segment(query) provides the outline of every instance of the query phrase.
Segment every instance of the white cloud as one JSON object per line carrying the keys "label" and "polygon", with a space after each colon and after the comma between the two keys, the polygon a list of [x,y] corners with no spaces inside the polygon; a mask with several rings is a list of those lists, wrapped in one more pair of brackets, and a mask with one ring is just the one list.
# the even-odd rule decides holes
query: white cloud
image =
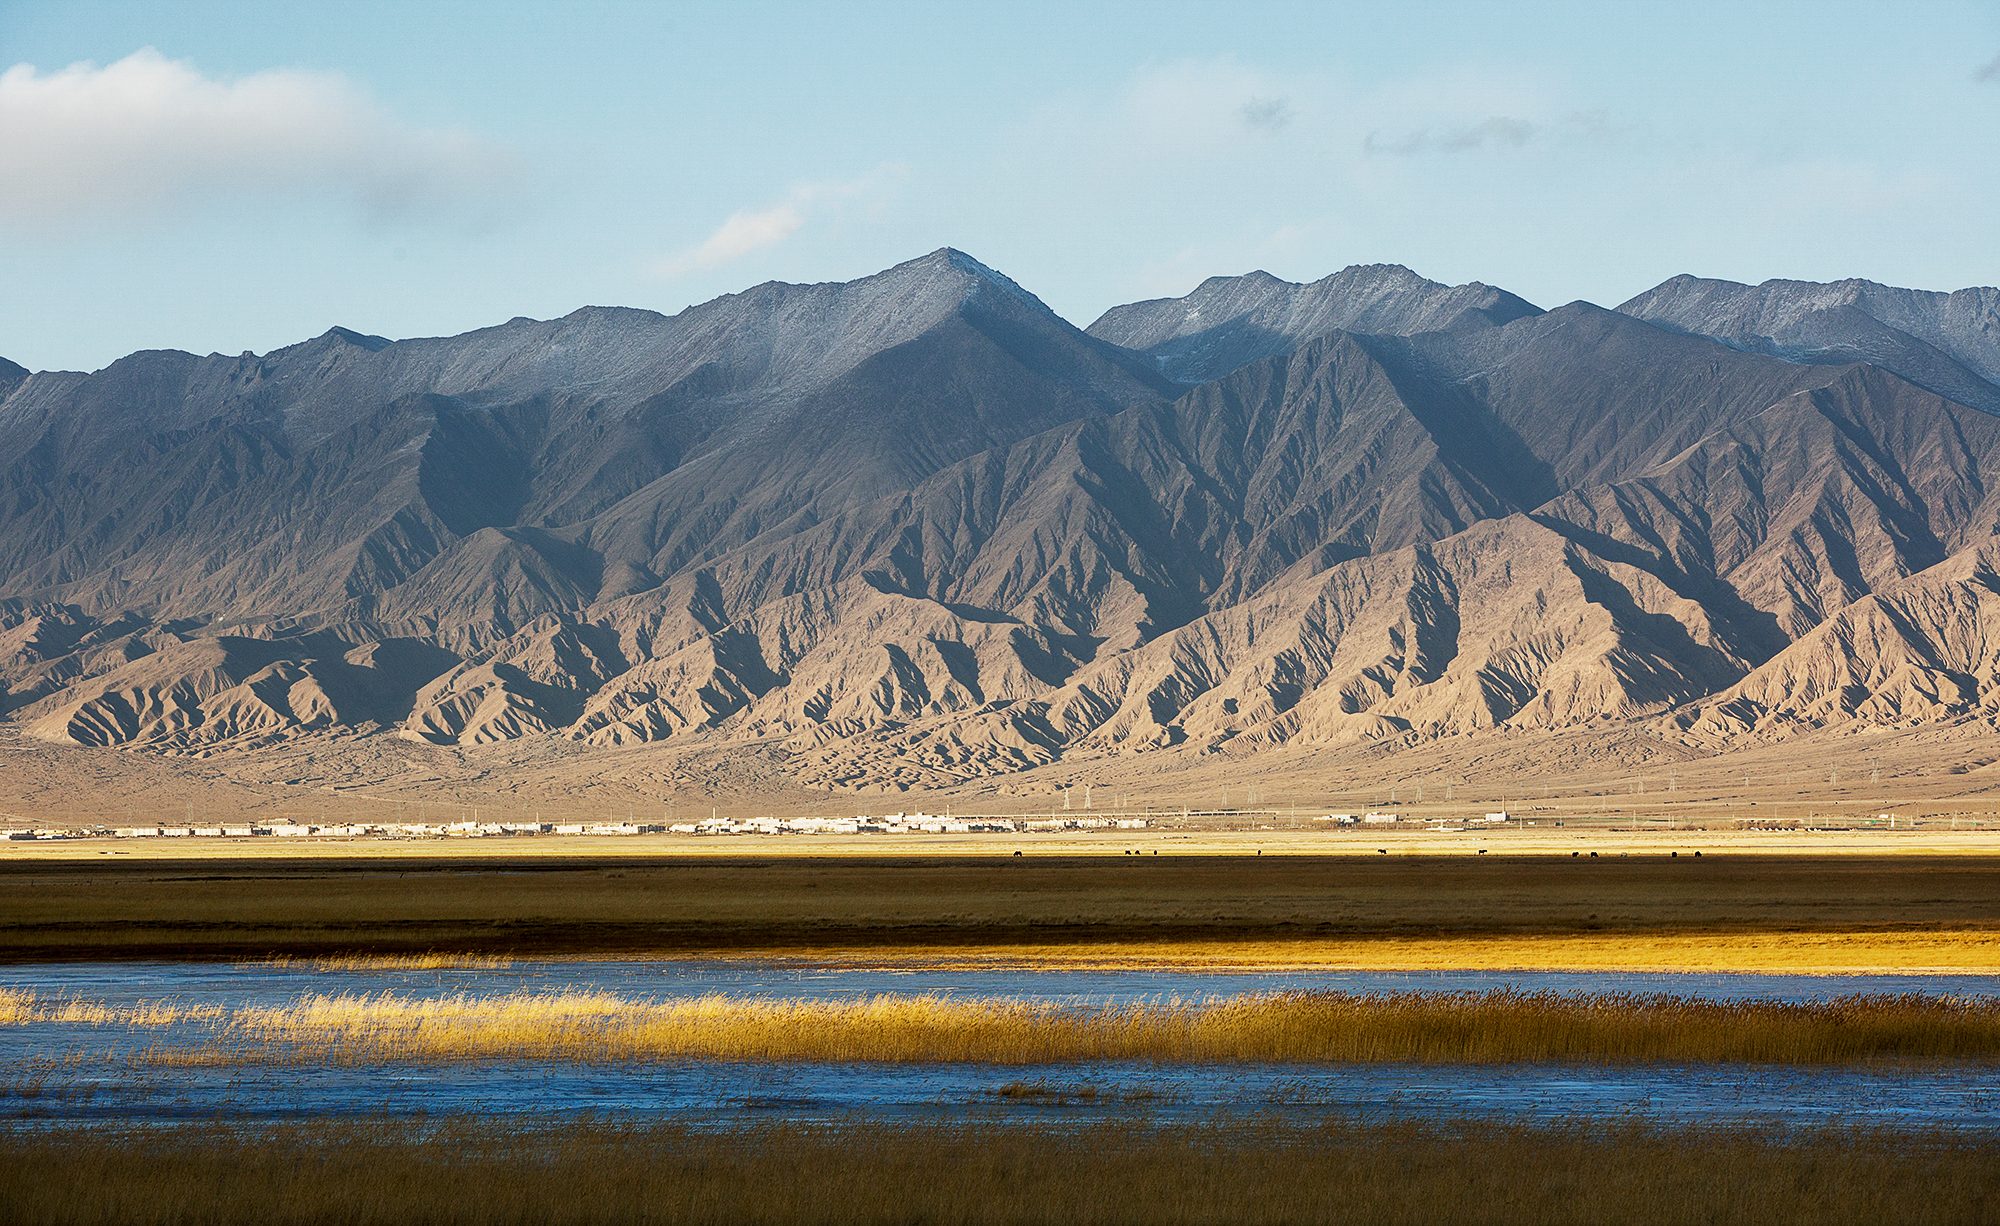
{"label": "white cloud", "polygon": [[465,133],[418,129],[402,124],[339,74],[286,69],[263,71],[231,82],[212,79],[147,47],[103,68],[84,62],[47,74],[20,63],[0,74],[0,163],[7,183],[0,195],[0,226],[60,232],[115,221],[150,221],[184,206],[240,201],[247,196],[333,199],[379,218],[394,218],[489,196],[511,176],[507,154]]}
{"label": "white cloud", "polygon": [[668,278],[727,265],[752,253],[784,242],[815,216],[878,205],[907,177],[907,169],[897,164],[885,164],[854,180],[805,182],[792,187],[782,201],[765,209],[736,211],[701,243],[655,263],[654,272]]}
{"label": "white cloud", "polygon": [[1552,121],[1528,121],[1500,114],[1473,123],[1411,129],[1392,137],[1372,130],[1363,142],[1364,151],[1371,155],[1385,154],[1407,156],[1433,152],[1460,153],[1492,148],[1523,148],[1532,143],[1540,144],[1555,140],[1574,142],[1601,142],[1616,139],[1625,133],[1611,123],[1607,110],[1576,111]]}
{"label": "white cloud", "polygon": [[798,204],[787,202],[759,211],[740,211],[732,215],[700,245],[660,262],[656,270],[662,275],[671,277],[692,271],[716,268],[730,263],[757,250],[777,245],[805,224],[805,214]]}

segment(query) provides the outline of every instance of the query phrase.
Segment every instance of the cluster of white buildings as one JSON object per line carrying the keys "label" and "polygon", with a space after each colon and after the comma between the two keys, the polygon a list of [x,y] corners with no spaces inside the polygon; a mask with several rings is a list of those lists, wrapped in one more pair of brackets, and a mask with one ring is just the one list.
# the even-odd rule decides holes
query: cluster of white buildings
{"label": "cluster of white buildings", "polygon": [[[633,835],[666,830],[664,826],[644,826],[628,823],[584,823],[568,824],[466,821],[440,824],[406,823],[336,824],[318,825],[286,822],[205,827],[170,826],[117,828],[109,832],[117,838],[324,837],[398,837],[403,838],[484,837],[516,835]],[[75,837],[77,832],[66,832],[62,837]]]}
{"label": "cluster of white buildings", "polygon": [[880,816],[734,819],[716,818],[690,823],[638,824],[630,821],[601,823],[492,822],[323,824],[280,822],[192,826],[140,826],[101,830],[51,829],[13,832],[5,837],[15,841],[105,837],[106,833],[117,838],[290,838],[305,837],[452,838],[522,836],[623,836],[647,834],[715,835],[961,834],[1072,831],[1095,829],[1141,829],[1151,827],[1151,819],[1078,817],[1043,820],[942,816],[916,812]]}
{"label": "cluster of white buildings", "polygon": [[[1330,813],[1313,820],[1321,822],[1329,822],[1342,826],[1361,824],[1376,825],[1393,824],[1402,820],[1399,814],[1390,812],[1368,812],[1363,814],[1343,813]],[[1485,813],[1482,819],[1485,824],[1498,824],[1512,822],[1512,816],[1507,811]]]}
{"label": "cluster of white buildings", "polygon": [[869,834],[963,834],[1074,830],[1102,828],[1140,829],[1150,827],[1151,819],[1082,818],[1039,820],[943,816],[915,812],[850,818],[720,819],[668,826],[669,833],[702,835]]}

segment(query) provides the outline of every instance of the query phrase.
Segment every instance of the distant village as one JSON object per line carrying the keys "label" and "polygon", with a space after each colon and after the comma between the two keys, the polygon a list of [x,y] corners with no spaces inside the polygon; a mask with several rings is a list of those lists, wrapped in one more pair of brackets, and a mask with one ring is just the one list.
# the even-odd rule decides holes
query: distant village
{"label": "distant village", "polygon": [[[0,841],[179,838],[202,839],[431,839],[590,836],[656,836],[991,835],[1152,829],[1159,825],[1270,830],[1282,825],[1355,830],[1388,828],[1445,834],[1549,825],[1618,825],[1624,821],[1577,815],[1525,820],[1505,810],[1451,817],[1394,811],[1330,812],[1306,818],[1271,810],[1188,810],[1143,816],[1058,813],[1050,816],[998,815],[971,816],[917,812],[847,817],[739,818],[711,817],[694,821],[606,821],[480,820],[475,816],[452,822],[357,821],[309,822],[289,818],[210,825],[180,824],[23,829],[0,833]],[[1850,816],[1814,814],[1812,818],[1731,818],[1727,827],[1757,833],[1807,830],[1906,829],[1932,824],[1912,815],[1885,812]],[[1951,828],[1959,829],[1959,816],[1951,815]]]}
{"label": "distant village", "polygon": [[1040,819],[942,816],[916,812],[875,816],[735,819],[718,818],[686,823],[497,821],[489,822],[311,824],[285,821],[207,826],[177,825],[79,829],[40,829],[10,833],[10,841],[112,838],[441,838],[678,835],[693,836],[919,834],[997,834],[1102,829],[1148,829],[1154,822],[1149,817],[1079,817]]}

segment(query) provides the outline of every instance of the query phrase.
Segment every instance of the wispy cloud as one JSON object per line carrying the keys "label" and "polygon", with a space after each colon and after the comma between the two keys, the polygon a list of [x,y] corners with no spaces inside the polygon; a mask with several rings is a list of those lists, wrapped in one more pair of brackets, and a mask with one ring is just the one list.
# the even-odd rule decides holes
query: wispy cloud
{"label": "wispy cloud", "polygon": [[1974,73],[1974,80],[1984,83],[1991,83],[2000,82],[2000,55],[1996,55],[1996,57]]}
{"label": "wispy cloud", "polygon": [[1273,132],[1279,131],[1291,123],[1296,115],[1287,97],[1268,99],[1253,98],[1239,109],[1238,114],[1246,126],[1256,129]]}
{"label": "wispy cloud", "polygon": [[463,132],[415,128],[401,123],[340,74],[278,69],[227,82],[206,77],[188,62],[168,60],[148,47],[105,67],[83,62],[49,73],[21,63],[0,74],[0,166],[6,166],[7,188],[0,195],[0,226],[59,232],[111,221],[146,222],[177,208],[261,195],[336,199],[380,220],[461,208],[470,201],[487,210],[496,189],[511,182],[515,166],[507,152]]}
{"label": "wispy cloud", "polygon": [[1370,155],[1410,156],[1427,153],[1462,153],[1488,149],[1519,149],[1548,140],[1599,141],[1618,137],[1622,132],[1613,126],[1606,110],[1576,111],[1555,120],[1531,121],[1504,115],[1493,116],[1472,124],[1429,126],[1407,130],[1398,135],[1385,135],[1381,130],[1371,131],[1363,141],[1363,150]]}
{"label": "wispy cloud", "polygon": [[655,263],[655,274],[669,278],[727,265],[752,253],[782,243],[817,216],[880,204],[908,175],[907,167],[886,163],[858,178],[844,181],[816,181],[794,185],[780,202],[765,208],[738,210],[700,243]]}
{"label": "wispy cloud", "polygon": [[1419,129],[1394,137],[1385,137],[1378,132],[1371,132],[1364,141],[1364,147],[1370,154],[1413,155],[1430,151],[1463,152],[1498,146],[1521,148],[1537,135],[1538,126],[1533,123],[1504,116],[1494,116],[1473,125],[1436,130],[1428,128]]}

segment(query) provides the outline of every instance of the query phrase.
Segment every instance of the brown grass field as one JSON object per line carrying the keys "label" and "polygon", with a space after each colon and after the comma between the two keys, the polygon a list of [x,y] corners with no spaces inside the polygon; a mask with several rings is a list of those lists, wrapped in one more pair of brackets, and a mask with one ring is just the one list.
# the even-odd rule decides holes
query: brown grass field
{"label": "brown grass field", "polygon": [[1034,854],[1030,855],[510,855],[482,848],[479,855],[141,856],[0,857],[0,960],[396,957],[792,957],[854,965],[917,961],[1033,965],[1434,968],[1471,967],[1837,971],[2000,971],[2000,857],[1975,854],[1373,855]]}
{"label": "brown grass field", "polygon": [[445,1119],[418,1123],[370,1120],[236,1128],[213,1124],[16,1134],[0,1150],[0,1204],[19,1226],[257,1222],[277,1226],[424,1224],[768,1223],[778,1226],[918,1223],[1043,1226],[1244,1226],[1301,1222],[1456,1223],[1862,1224],[1991,1222],[2000,1210],[2000,1145],[1993,1137],[1838,1128],[1800,1132],[1622,1122],[1533,1126],[1494,1121],[1337,1120],[1301,1125],[1246,1119],[1167,1127],[1138,1123],[1010,1123],[784,1126],[717,1132],[593,1120],[522,1126],[487,1120]]}

